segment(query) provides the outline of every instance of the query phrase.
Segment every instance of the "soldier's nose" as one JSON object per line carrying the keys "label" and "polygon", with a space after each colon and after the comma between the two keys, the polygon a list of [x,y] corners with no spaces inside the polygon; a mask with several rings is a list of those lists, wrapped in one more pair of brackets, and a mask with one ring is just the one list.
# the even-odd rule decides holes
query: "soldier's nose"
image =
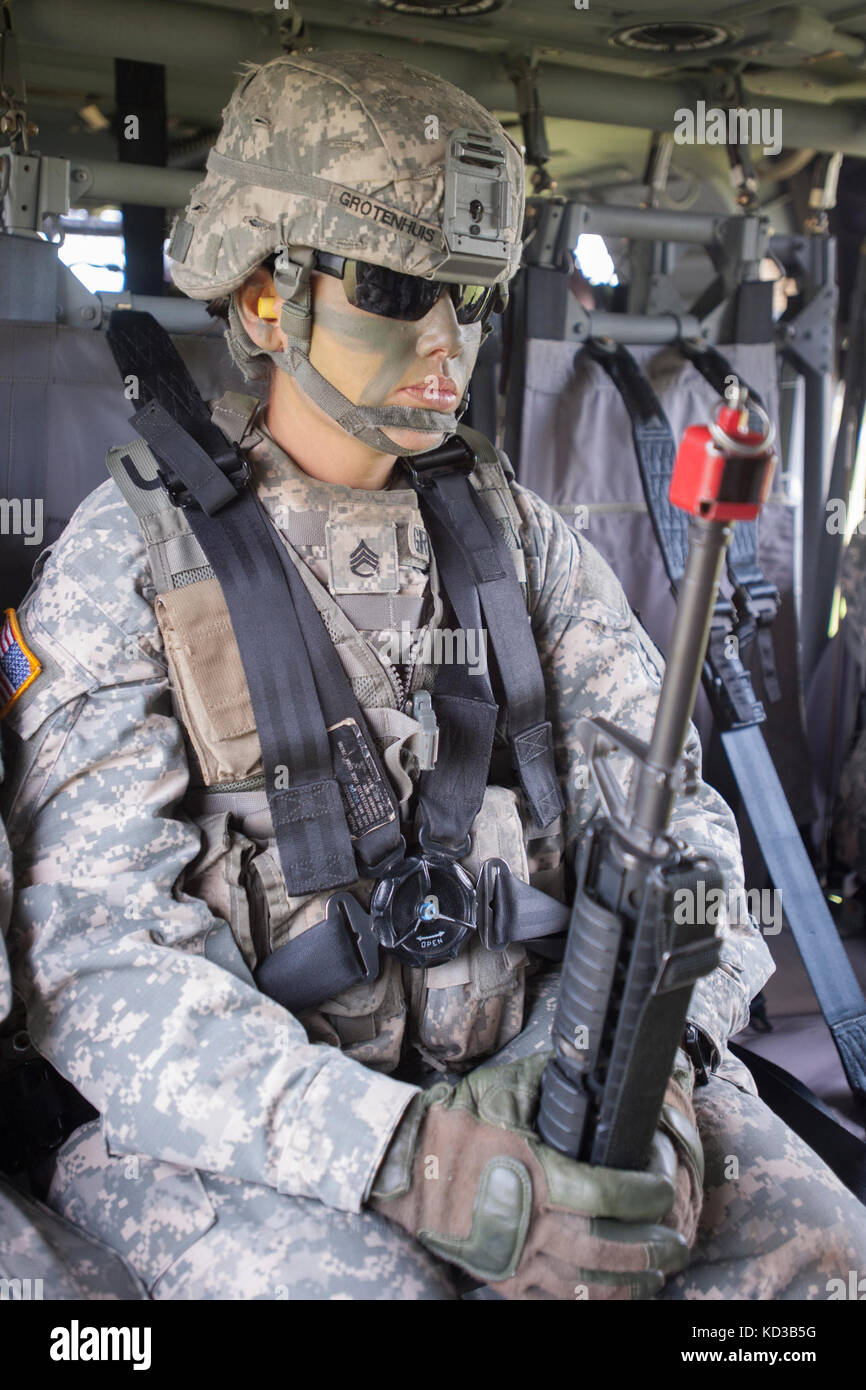
{"label": "soldier's nose", "polygon": [[447,291],[443,291],[436,303],[420,323],[417,343],[419,356],[456,356],[460,351],[462,346],[459,326],[451,297]]}

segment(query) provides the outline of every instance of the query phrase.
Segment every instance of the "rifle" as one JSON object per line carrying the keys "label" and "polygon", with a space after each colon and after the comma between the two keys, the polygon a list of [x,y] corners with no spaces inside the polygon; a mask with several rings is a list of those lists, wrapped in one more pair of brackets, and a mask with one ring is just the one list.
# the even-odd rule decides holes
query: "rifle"
{"label": "rifle", "polygon": [[[771,421],[743,387],[734,387],[709,426],[691,426],[684,435],[670,483],[670,501],[690,514],[688,558],[679,591],[677,613],[651,738],[647,744],[601,718],[579,720],[576,734],[587,754],[604,813],[588,827],[577,853],[575,894],[553,1027],[554,1055],[543,1074],[538,1129],[544,1142],[574,1159],[637,1171],[646,1166],[695,982],[718,965],[719,942],[698,906],[721,900],[710,895],[725,888],[717,865],[669,835],[675,797],[695,791],[697,767],[683,752],[703,667],[724,559],[737,520],[754,520],[768,493],[775,464]],[[634,770],[627,798],[605,758],[613,751],[633,759]]]}

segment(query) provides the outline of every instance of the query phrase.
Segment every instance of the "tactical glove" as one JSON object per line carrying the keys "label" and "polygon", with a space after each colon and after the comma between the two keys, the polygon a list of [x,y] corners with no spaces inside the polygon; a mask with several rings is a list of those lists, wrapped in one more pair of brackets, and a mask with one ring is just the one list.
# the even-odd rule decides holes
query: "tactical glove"
{"label": "tactical glove", "polygon": [[534,1131],[541,1074],[551,1054],[541,1054],[499,1067],[483,1068],[466,1077],[455,1089],[443,1082],[412,1100],[375,1178],[369,1205],[407,1230],[435,1255],[456,1265],[509,1299],[609,1299],[650,1298],[661,1289],[667,1277],[687,1265],[699,1215],[703,1158],[688,1094],[688,1063],[677,1081],[672,1079],[647,1170],[637,1173],[574,1162],[544,1144]]}

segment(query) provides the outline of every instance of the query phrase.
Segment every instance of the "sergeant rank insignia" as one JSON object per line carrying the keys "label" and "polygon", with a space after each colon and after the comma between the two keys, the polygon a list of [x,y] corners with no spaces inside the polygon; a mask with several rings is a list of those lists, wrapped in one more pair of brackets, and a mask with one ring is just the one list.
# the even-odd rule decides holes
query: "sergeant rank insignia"
{"label": "sergeant rank insignia", "polygon": [[361,578],[370,578],[379,572],[379,555],[368,546],[362,538],[349,557],[349,566],[353,574]]}
{"label": "sergeant rank insignia", "polygon": [[10,608],[5,611],[3,624],[0,628],[0,718],[4,717],[18,698],[35,680],[42,668],[38,659],[25,643],[14,609]]}
{"label": "sergeant rank insignia", "polygon": [[370,520],[365,516],[345,520],[329,519],[326,526],[326,542],[329,576],[329,587],[332,595],[349,594],[395,593],[399,591],[399,567],[396,524],[392,521]]}

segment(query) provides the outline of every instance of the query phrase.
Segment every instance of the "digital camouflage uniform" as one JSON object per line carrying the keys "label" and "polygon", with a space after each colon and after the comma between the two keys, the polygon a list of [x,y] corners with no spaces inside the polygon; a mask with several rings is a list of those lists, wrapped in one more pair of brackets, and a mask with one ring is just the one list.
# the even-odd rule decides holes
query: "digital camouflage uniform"
{"label": "digital camouflage uniform", "polygon": [[[51,1299],[144,1299],[146,1293],[115,1253],[0,1176],[0,1301]],[[5,943],[12,905],[12,862],[5,830],[0,822],[0,1024],[11,1013],[13,1001],[12,978]],[[3,779],[3,759],[0,745],[0,784]],[[5,1121],[0,1110],[0,1125]]]}
{"label": "digital camouflage uniform", "polygon": [[[475,938],[456,959],[420,972],[383,955],[379,976],[296,1016],[255,989],[251,969],[270,952],[323,918],[326,893],[287,897],[263,792],[261,753],[247,690],[217,584],[200,561],[164,582],[167,553],[194,553],[187,536],[150,537],[152,562],[131,508],[110,480],[85,500],[38,572],[20,613],[22,639],[44,668],[6,715],[15,757],[5,803],[18,880],[11,939],[35,1043],[101,1112],[65,1144],[50,1192],[51,1206],[121,1252],[153,1297],[453,1299],[455,1271],[366,1204],[388,1144],[419,1085],[548,1047],[557,973],[532,963],[524,946],[488,953]],[[482,107],[437,77],[366,54],[297,54],[246,75],[230,105],[208,172],[175,227],[170,250],[176,284],[196,298],[232,292],[271,252],[316,247],[401,272],[437,278],[447,253],[440,232],[450,131],[467,126],[498,143],[512,192],[499,203],[500,257],[482,284],[507,282],[519,264],[523,170],[518,149]],[[820,1162],[757,1099],[750,1075],[725,1052],[772,967],[765,943],[742,911],[723,923],[722,964],[697,984],[689,1014],[713,1049],[713,1079],[693,1097],[707,1155],[707,1205],[690,1267],[666,1285],[663,1297],[826,1297],[826,1280],[866,1266],[866,1213]],[[582,716],[605,716],[642,739],[651,732],[661,664],[606,563],[539,498],[506,481],[498,464],[500,520],[512,534],[544,677],[564,806],[561,836],[533,832],[512,783],[502,729],[465,867],[502,856],[515,874],[555,893],[559,868],[599,805],[575,731]],[[406,695],[431,687],[433,674],[420,637],[444,626],[436,570],[414,495],[398,477],[379,494],[316,482],[298,469],[258,422],[243,444],[261,500],[315,599],[403,805],[419,769]],[[287,352],[256,350],[230,309],[230,347],[249,375],[268,375],[269,357],[350,433],[388,453],[386,428],[455,429],[447,414],[339,401],[309,362],[310,288],[277,263],[274,273]],[[677,808],[672,831],[717,860],[734,894],[743,887],[735,820],[720,798],[704,784]],[[389,655],[387,642],[405,621],[411,650]],[[353,887],[366,908],[370,882]]]}
{"label": "digital camouflage uniform", "polygon": [[[478,1007],[471,982],[418,992],[417,972],[405,971],[402,1003],[385,1008],[377,1070],[370,1040],[335,1046],[310,1041],[299,1021],[254,989],[244,959],[249,908],[235,884],[225,921],[182,886],[202,857],[203,832],[182,809],[190,780],[188,751],[175,716],[143,544],[131,513],[109,481],[85,500],[44,564],[39,584],[21,606],[21,631],[46,668],[6,717],[16,750],[7,807],[19,878],[12,933],[29,996],[31,1030],[39,1047],[103,1114],[67,1141],[51,1191],[51,1205],[120,1251],[155,1298],[453,1298],[452,1272],[364,1203],[382,1155],[414,1088],[399,1076],[416,1073],[417,1049],[410,1044],[397,1062],[388,1042],[395,1012],[408,1011],[409,1039],[427,1038],[423,1015],[430,996],[440,1042],[450,1012],[459,1048],[474,1052],[462,1023],[468,1002]],[[825,1297],[827,1279],[864,1266],[865,1212],[820,1161],[758,1101],[748,1072],[724,1052],[726,1037],[746,1022],[749,1000],[772,969],[766,946],[752,926],[728,926],[721,967],[697,985],[690,1015],[718,1049],[716,1074],[694,1097],[708,1159],[707,1201],[694,1263],[666,1286],[663,1297]],[[606,564],[541,501],[517,486],[533,626],[544,670],[566,810],[564,825],[569,849],[597,806],[574,730],[580,716],[604,715],[643,738],[649,731],[658,691],[660,663]],[[295,509],[311,512],[329,490],[344,502],[349,491],[306,479],[266,437],[252,449],[262,500],[277,525]],[[731,812],[702,784],[695,798],[678,806],[674,830],[695,847],[714,854],[733,885],[741,874]],[[500,1061],[548,1046],[556,980],[539,974],[528,983],[528,1024],[497,1057]],[[489,992],[512,1002],[528,973],[519,961]],[[225,895],[235,833],[226,826],[223,885],[198,875],[208,896]],[[520,1019],[505,1009],[504,1037],[520,1028]]]}

